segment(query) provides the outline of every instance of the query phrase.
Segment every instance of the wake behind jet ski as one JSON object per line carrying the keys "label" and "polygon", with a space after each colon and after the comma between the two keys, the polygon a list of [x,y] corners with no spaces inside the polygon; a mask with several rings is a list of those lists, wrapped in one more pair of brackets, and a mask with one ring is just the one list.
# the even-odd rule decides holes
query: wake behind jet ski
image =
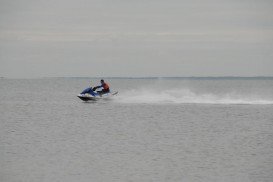
{"label": "wake behind jet ski", "polygon": [[[101,81],[101,85],[94,87],[89,87],[82,91],[77,97],[84,101],[97,100],[103,98],[107,98],[111,96],[115,95],[119,92],[111,92],[110,89],[109,85],[102,80]],[[102,90],[96,91],[98,88],[102,88]]]}

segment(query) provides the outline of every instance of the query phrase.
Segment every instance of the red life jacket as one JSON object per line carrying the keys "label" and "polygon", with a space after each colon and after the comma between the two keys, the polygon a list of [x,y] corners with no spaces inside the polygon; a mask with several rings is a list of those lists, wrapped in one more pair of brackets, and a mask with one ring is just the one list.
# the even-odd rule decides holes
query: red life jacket
{"label": "red life jacket", "polygon": [[103,89],[108,90],[110,88],[108,84],[106,83],[103,84]]}

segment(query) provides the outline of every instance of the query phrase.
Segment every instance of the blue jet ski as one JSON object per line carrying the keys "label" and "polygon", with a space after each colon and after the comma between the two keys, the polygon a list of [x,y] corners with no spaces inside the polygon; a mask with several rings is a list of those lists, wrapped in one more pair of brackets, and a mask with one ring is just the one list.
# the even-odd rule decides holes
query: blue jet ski
{"label": "blue jet ski", "polygon": [[98,92],[94,91],[92,87],[89,87],[84,90],[79,94],[76,96],[79,97],[81,100],[86,101],[92,101],[104,98],[107,98],[118,94],[117,90],[116,92],[111,92],[111,91],[106,93],[102,93],[102,94]]}

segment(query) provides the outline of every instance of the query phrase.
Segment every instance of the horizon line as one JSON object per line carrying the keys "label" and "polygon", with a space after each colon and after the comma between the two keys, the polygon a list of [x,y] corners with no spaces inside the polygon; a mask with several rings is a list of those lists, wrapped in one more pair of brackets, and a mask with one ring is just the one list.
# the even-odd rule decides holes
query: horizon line
{"label": "horizon line", "polygon": [[92,79],[216,79],[214,78],[223,79],[234,79],[238,78],[247,79],[264,78],[264,79],[268,78],[273,79],[273,76],[103,76],[105,77],[101,76],[58,76],[34,77],[29,77],[22,78],[12,77],[8,77],[0,76],[0,79],[45,79],[64,78],[85,79],[89,78]]}

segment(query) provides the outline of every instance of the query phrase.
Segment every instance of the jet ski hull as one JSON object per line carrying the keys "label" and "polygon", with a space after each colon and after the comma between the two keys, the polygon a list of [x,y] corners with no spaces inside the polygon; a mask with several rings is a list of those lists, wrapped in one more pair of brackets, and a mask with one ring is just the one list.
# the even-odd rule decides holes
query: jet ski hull
{"label": "jet ski hull", "polygon": [[98,94],[94,96],[90,94],[86,93],[87,94],[81,94],[77,95],[77,97],[84,101],[95,101],[99,99],[109,98],[110,97],[118,94],[118,92],[113,92],[115,93],[109,92],[111,93],[107,93],[100,95]]}
{"label": "jet ski hull", "polygon": [[84,101],[87,101],[96,100],[96,97],[87,95],[88,94],[79,94],[77,97]]}

